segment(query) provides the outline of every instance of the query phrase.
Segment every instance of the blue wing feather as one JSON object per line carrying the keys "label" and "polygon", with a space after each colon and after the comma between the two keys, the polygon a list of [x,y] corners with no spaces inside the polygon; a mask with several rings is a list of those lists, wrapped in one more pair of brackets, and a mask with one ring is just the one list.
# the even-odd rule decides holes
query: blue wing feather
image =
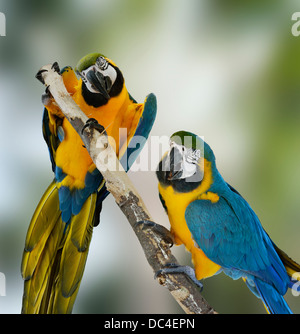
{"label": "blue wing feather", "polygon": [[[155,120],[157,111],[157,103],[155,95],[151,92],[145,99],[143,112],[141,116],[134,135],[135,138],[139,138],[138,145],[128,145],[126,153],[121,157],[120,161],[125,170],[128,171],[140,153],[146,142]],[[133,98],[130,99],[134,101]]]}
{"label": "blue wing feather", "polygon": [[272,242],[262,227],[257,217],[246,201],[236,192],[229,191],[227,195],[231,198],[221,197],[217,203],[212,203],[207,200],[197,200],[193,202],[187,207],[185,215],[187,224],[195,240],[199,246],[212,261],[222,266],[226,274],[233,275],[237,275],[236,271],[240,272],[240,276],[254,276],[273,285],[282,295],[287,291],[288,277],[284,267],[273,246]]}

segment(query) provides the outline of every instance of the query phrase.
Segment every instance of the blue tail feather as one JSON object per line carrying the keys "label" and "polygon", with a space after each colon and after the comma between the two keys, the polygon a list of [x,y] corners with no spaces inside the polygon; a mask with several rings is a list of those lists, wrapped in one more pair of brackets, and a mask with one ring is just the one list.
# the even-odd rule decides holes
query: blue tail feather
{"label": "blue tail feather", "polygon": [[259,279],[255,279],[254,281],[257,289],[266,307],[271,314],[293,314],[291,310],[281,294],[271,285]]}

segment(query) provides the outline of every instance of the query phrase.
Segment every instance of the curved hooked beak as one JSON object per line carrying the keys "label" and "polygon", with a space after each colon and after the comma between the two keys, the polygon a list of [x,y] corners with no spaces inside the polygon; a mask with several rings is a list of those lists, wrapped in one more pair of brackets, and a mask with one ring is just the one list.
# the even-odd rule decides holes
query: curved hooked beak
{"label": "curved hooked beak", "polygon": [[199,182],[203,179],[204,173],[204,169],[199,167],[199,165],[194,162],[188,161],[185,156],[185,153],[179,148],[175,145],[171,145],[171,149],[168,153],[163,159],[159,165],[159,169],[158,172],[163,180],[171,182],[181,180],[185,180],[185,182]]}
{"label": "curved hooked beak", "polygon": [[167,167],[169,167],[169,171],[166,171],[166,179],[169,181],[173,181],[182,178],[183,172],[183,165],[182,167],[183,157],[181,151],[175,147],[172,147],[167,157],[165,165]]}
{"label": "curved hooked beak", "polygon": [[96,71],[90,70],[86,75],[87,80],[89,81],[96,91],[102,95],[105,99],[109,100],[110,98],[109,92],[112,86],[112,83],[109,77],[107,76],[103,76],[102,73]]}

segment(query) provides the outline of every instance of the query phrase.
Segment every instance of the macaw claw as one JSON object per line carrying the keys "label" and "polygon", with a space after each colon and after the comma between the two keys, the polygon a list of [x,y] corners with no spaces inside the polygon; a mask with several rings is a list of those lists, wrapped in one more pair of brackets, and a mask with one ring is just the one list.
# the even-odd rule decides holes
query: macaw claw
{"label": "macaw claw", "polygon": [[173,246],[174,242],[174,240],[173,236],[169,230],[163,226],[155,223],[155,222],[148,220],[143,220],[136,223],[136,225],[138,225],[142,224],[142,230],[147,230],[147,229],[151,230],[155,233],[159,235],[164,242],[169,246],[169,248]]}
{"label": "macaw claw", "polygon": [[82,135],[84,131],[87,128],[92,128],[97,130],[102,133],[103,131],[104,133],[105,129],[102,125],[99,124],[97,120],[93,118],[89,118],[86,122],[81,131]]}
{"label": "macaw claw", "polygon": [[45,69],[41,69],[43,70],[39,70],[35,77],[43,84],[45,84],[45,82],[43,78],[42,73],[47,72],[47,70]]}
{"label": "macaw claw", "polygon": [[[42,69],[38,71],[35,77],[43,84],[45,84],[45,82],[43,78],[42,73],[49,71],[46,69]],[[60,70],[59,66],[57,62],[54,62],[51,67],[52,69],[60,74]]]}
{"label": "macaw claw", "polygon": [[52,69],[60,74],[60,68],[57,62],[54,62],[52,65],[51,69],[52,67]]}
{"label": "macaw claw", "polygon": [[203,289],[203,284],[198,280],[197,279],[195,275],[195,271],[189,266],[183,266],[172,263],[168,263],[170,264],[166,264],[165,268],[162,269],[157,271],[155,274],[154,278],[157,279],[159,275],[174,274],[185,274],[200,290],[201,292]]}
{"label": "macaw claw", "polygon": [[49,86],[47,86],[45,90],[45,93],[43,93],[41,98],[42,102],[43,105],[47,106],[51,104],[52,95],[51,94],[49,88]]}

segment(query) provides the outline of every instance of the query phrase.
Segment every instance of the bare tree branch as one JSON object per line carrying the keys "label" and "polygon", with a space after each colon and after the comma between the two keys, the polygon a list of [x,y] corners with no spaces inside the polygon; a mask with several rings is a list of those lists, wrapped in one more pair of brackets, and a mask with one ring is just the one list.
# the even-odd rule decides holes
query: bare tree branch
{"label": "bare tree branch", "polygon": [[[109,139],[104,131],[102,132],[92,126],[85,125],[93,122],[85,115],[81,110],[66,90],[62,78],[57,72],[56,64],[43,66],[38,73],[37,77],[41,82],[47,86],[60,109],[81,137],[93,161],[105,179],[107,188],[114,197],[118,205],[128,220],[138,239],[143,249],[148,262],[155,273],[163,268],[168,264],[179,264],[175,257],[171,253],[170,246],[171,240],[166,237],[168,234],[163,226],[153,223],[151,216],[116,156],[115,152],[109,143]],[[168,274],[157,276],[158,282],[168,288],[172,295],[186,313],[193,314],[201,314],[216,313],[213,309],[202,296],[198,287],[185,274]]]}

